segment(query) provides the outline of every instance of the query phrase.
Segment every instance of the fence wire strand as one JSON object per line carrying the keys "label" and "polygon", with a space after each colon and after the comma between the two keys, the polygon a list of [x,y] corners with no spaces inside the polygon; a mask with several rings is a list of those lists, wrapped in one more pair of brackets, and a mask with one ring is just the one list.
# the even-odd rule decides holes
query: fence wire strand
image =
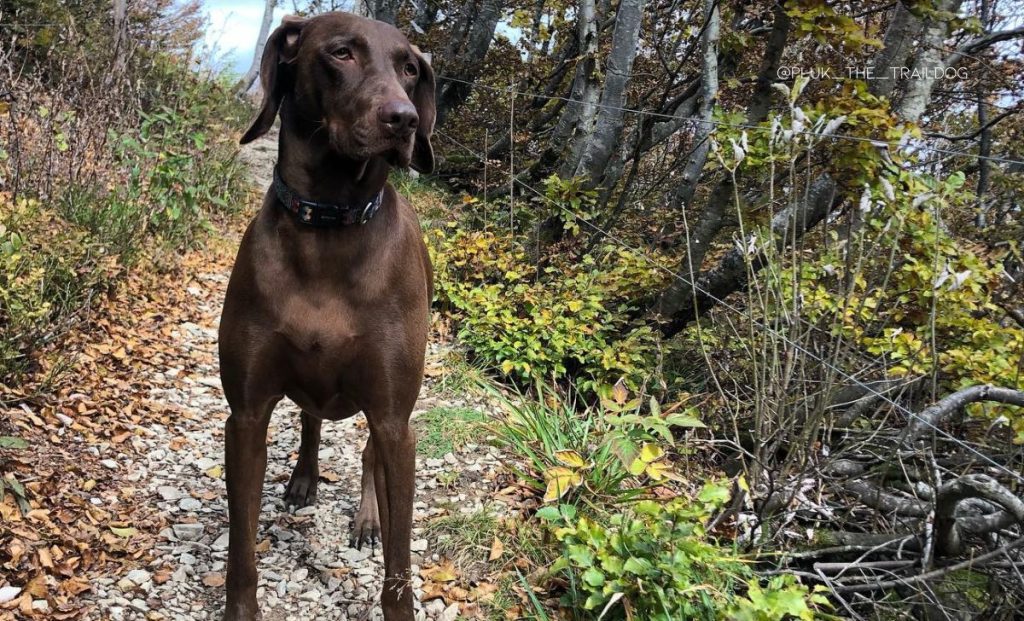
{"label": "fence wire strand", "polygon": [[[1020,483],[1024,483],[1024,476],[1012,470],[908,408],[890,398],[886,394],[863,382],[785,335],[762,322],[750,317],[751,322],[758,328],[773,334],[789,346],[859,387],[872,396],[887,403],[910,419],[916,420],[946,439],[986,462],[997,470],[1006,474]],[[617,236],[573,212],[563,205],[549,198],[542,192],[517,178],[513,178],[514,183],[569,214],[592,230],[642,257],[644,261],[713,300],[722,307],[741,316],[746,316],[742,310],[718,297],[684,276],[661,265],[647,256],[647,253],[629,244]],[[486,156],[478,153],[473,149],[440,130],[434,131],[481,162],[486,162]]]}

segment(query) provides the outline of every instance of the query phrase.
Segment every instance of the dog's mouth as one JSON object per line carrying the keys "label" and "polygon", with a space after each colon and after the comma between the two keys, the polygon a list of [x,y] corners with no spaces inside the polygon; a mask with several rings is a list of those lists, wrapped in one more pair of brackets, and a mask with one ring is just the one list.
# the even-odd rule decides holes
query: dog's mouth
{"label": "dog's mouth", "polygon": [[380,131],[374,131],[354,126],[347,131],[337,128],[332,128],[330,135],[330,142],[333,149],[339,153],[355,160],[367,160],[376,157],[381,157],[393,166],[404,168],[410,166],[416,133],[412,132],[405,136],[390,136]]}

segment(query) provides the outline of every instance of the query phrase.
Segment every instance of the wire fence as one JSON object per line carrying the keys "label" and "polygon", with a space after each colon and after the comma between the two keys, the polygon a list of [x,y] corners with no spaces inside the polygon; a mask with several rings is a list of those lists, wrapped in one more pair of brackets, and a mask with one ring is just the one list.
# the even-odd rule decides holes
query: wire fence
{"label": "wire fence", "polygon": [[[562,101],[656,118],[667,121],[674,120],[723,128],[764,132],[771,132],[773,128],[762,125],[743,123],[735,123],[689,115],[680,115],[605,104],[598,102],[587,102],[562,96],[517,90],[512,84],[504,88],[491,86],[441,74],[434,77],[438,80],[453,82],[508,95]],[[884,150],[892,151],[917,149],[930,152],[958,157],[968,157],[978,160],[983,160],[1006,164],[1024,165],[1024,160],[984,155],[942,148],[924,143],[916,143],[912,146],[859,136],[836,133],[825,133],[806,130],[792,130],[794,134],[818,138],[828,138],[868,144]]]}
{"label": "wire fence", "polygon": [[[693,279],[671,270],[653,260],[643,251],[549,197],[510,172],[510,184],[516,185],[565,212],[594,232],[641,257],[644,261],[710,299],[723,309],[747,318],[759,329],[770,333],[793,349],[861,389],[868,395],[887,404],[906,417],[921,424],[1017,482],[1024,483],[1024,475],[1012,470],[976,448],[966,441],[953,435],[911,409],[889,397],[886,393],[865,382],[767,324],[752,317],[743,310],[710,292]],[[770,130],[765,126],[727,123],[691,117],[683,117],[627,108],[612,107],[617,110],[630,113],[651,115],[663,118],[708,123],[716,127],[740,129]],[[476,84],[475,86],[509,94],[512,97],[537,97],[583,103],[582,101],[519,90],[510,86],[504,89]],[[487,156],[438,129],[436,133],[480,162],[486,164]],[[1006,164],[1024,163],[1013,159],[982,156],[975,154],[953,152],[924,145],[920,147],[934,152],[986,159]],[[890,144],[857,137],[829,133],[828,138],[855,140],[859,142],[869,142],[883,148],[889,148]],[[819,327],[797,316],[806,326],[830,337],[835,336]],[[864,354],[855,350],[856,354],[877,365],[877,359],[867,359]],[[471,83],[440,75],[438,79]],[[823,134],[812,132],[800,132],[804,134],[822,138]]]}

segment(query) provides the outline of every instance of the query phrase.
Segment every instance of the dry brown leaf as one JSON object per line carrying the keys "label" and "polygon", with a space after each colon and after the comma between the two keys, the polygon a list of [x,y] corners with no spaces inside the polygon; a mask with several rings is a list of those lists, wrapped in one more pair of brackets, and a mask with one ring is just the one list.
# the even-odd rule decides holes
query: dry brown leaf
{"label": "dry brown leaf", "polygon": [[492,543],[488,560],[490,561],[494,561],[498,559],[503,555],[504,551],[504,547],[501,541],[495,536]]}
{"label": "dry brown leaf", "polygon": [[225,578],[223,574],[214,572],[215,573],[209,573],[203,576],[202,581],[206,586],[215,587],[219,587],[223,586],[225,582]]}

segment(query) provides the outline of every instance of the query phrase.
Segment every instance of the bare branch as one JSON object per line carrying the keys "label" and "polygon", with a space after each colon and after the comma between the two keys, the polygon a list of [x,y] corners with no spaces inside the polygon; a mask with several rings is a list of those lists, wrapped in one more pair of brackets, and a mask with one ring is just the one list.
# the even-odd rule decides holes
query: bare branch
{"label": "bare branch", "polygon": [[916,440],[926,428],[934,429],[940,425],[944,420],[970,403],[982,401],[990,401],[1020,406],[1024,407],[1024,391],[987,385],[980,385],[967,388],[949,395],[923,411],[912,419],[905,433],[904,442],[908,444]]}
{"label": "bare branch", "polygon": [[[1002,507],[1008,515],[1020,522],[1024,522],[1024,502],[993,478],[983,474],[968,474],[960,477],[941,486],[936,496],[936,511],[935,526],[937,553],[941,555],[955,555],[961,553],[960,525],[955,515],[958,504],[969,498],[982,498]],[[992,523],[1001,523],[1005,519],[988,520]]]}

